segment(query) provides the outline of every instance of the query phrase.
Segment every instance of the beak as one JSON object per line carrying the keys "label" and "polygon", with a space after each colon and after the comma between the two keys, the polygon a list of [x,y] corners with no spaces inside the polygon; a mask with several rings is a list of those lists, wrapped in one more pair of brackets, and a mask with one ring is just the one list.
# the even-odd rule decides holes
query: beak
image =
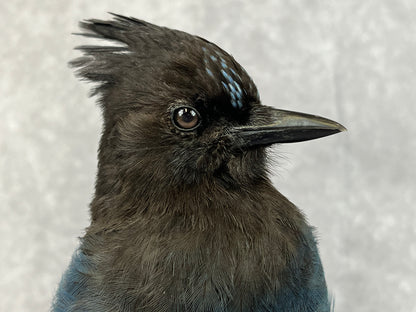
{"label": "beak", "polygon": [[262,106],[262,110],[265,109],[264,114],[270,118],[270,122],[265,124],[236,127],[230,131],[236,136],[237,148],[246,148],[258,146],[268,146],[277,143],[291,143],[305,141],[320,138],[348,130],[344,126],[334,121],[322,117],[296,112],[281,110],[266,106]]}

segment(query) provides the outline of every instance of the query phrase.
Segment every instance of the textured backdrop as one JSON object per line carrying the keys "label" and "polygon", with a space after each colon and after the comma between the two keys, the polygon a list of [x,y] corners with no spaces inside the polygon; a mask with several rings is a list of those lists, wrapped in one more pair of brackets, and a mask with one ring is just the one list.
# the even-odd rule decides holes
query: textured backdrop
{"label": "textured backdrop", "polygon": [[47,311],[61,274],[89,221],[88,206],[93,194],[97,143],[100,131],[100,114],[92,99],[87,97],[89,86],[76,80],[66,63],[79,54],[72,48],[83,40],[69,34],[77,31],[77,21],[86,18],[109,18],[107,11],[138,17],[156,23],[203,36],[228,50],[251,74],[258,86],[264,104],[322,115],[343,123],[350,132],[319,140],[279,147],[272,151],[275,157],[273,180],[278,188],[302,209],[319,232],[321,253],[329,286],[336,297],[336,312],[356,311],[416,311],[416,194],[416,2],[412,0],[364,0],[332,1],[328,0],[208,1],[182,0],[160,1],[28,1],[1,1],[0,8],[0,214],[0,311]]}

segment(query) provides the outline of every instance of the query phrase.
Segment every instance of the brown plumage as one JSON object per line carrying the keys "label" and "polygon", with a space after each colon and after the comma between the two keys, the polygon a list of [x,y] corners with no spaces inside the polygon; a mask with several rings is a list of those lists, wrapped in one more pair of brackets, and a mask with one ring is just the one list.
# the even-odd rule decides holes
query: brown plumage
{"label": "brown plumage", "polygon": [[[96,193],[91,205],[91,222],[69,269],[62,281],[54,305],[54,311],[324,311],[329,311],[328,295],[314,237],[301,212],[273,187],[268,177],[266,149],[271,143],[298,141],[329,135],[343,130],[340,125],[319,117],[276,110],[261,104],[255,85],[243,68],[227,53],[208,41],[182,32],[153,25],[136,19],[116,15],[112,21],[89,20],[80,24],[85,36],[117,41],[119,46],[80,46],[85,55],[71,62],[80,77],[96,83],[104,118],[103,134],[100,143]],[[187,129],[176,122],[180,112],[189,112],[181,122],[185,125],[190,120],[197,126]]]}

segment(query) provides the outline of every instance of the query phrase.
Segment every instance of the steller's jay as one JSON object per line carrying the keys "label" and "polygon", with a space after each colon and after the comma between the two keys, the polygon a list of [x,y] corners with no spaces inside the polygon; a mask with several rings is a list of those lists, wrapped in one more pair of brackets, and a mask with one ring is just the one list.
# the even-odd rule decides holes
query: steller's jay
{"label": "steller's jay", "polygon": [[91,204],[91,222],[61,281],[51,311],[216,311],[329,311],[331,305],[313,231],[298,208],[277,191],[268,178],[266,148],[273,144],[306,141],[346,130],[342,125],[322,117],[275,109],[261,104],[256,87],[244,69],[225,51],[205,39],[131,18],[113,14],[114,18],[108,22],[94,19],[79,23],[84,36],[115,41],[116,45],[107,46],[85,45],[78,47],[84,55],[71,62],[81,78],[94,82],[103,114],[104,125],[100,146],[95,196]]}

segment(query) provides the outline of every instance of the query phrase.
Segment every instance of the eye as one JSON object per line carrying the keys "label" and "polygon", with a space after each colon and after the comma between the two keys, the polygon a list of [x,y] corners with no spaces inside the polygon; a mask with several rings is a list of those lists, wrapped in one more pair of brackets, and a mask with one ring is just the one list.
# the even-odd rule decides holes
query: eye
{"label": "eye", "polygon": [[172,120],[175,126],[184,131],[189,131],[193,130],[199,126],[200,122],[200,116],[198,112],[194,108],[190,107],[179,107],[174,110],[172,116]]}

